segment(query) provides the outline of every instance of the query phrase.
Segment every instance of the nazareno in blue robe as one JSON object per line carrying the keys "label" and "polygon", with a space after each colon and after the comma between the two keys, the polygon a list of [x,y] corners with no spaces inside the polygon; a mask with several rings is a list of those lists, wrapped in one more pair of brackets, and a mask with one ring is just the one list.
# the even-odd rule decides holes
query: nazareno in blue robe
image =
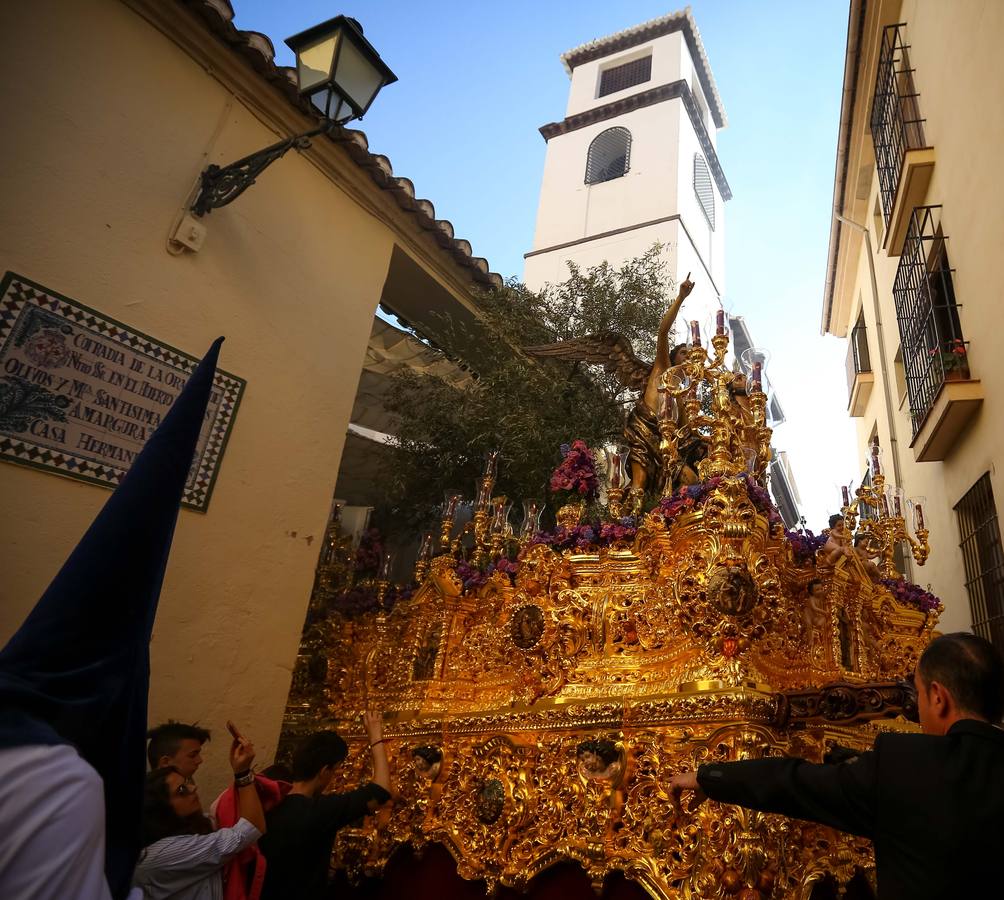
{"label": "nazareno in blue robe", "polygon": [[126,896],[139,849],[149,677],[149,643],[180,504],[207,407],[222,339],[217,339],[110,498],[19,629],[0,653],[0,747],[71,743],[103,779],[106,810],[106,873],[113,898]]}

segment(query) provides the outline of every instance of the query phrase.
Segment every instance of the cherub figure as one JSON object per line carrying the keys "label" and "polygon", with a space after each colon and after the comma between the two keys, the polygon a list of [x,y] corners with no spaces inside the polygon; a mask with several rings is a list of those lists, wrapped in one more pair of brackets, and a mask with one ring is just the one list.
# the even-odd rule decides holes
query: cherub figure
{"label": "cherub figure", "polygon": [[847,528],[842,514],[834,514],[829,517],[829,528],[826,542],[823,547],[824,557],[827,565],[833,566],[842,558],[852,558],[854,554],[851,544],[851,534]]}
{"label": "cherub figure", "polygon": [[[628,417],[625,427],[625,439],[630,448],[629,460],[631,479],[628,507],[635,510],[639,509],[646,487],[663,488],[659,482],[662,469],[658,415],[660,389],[663,375],[684,363],[687,344],[680,344],[670,349],[669,336],[683,303],[695,287],[688,274],[687,278],[681,283],[678,295],[663,315],[657,337],[656,360],[651,364],[646,364],[636,356],[627,337],[613,332],[603,332],[568,341],[525,348],[532,355],[600,365],[608,372],[616,375],[624,388],[640,391],[640,395]],[[687,447],[692,454],[703,449],[703,444],[698,441]],[[680,405],[678,427],[684,427],[685,410]]]}
{"label": "cherub figure", "polygon": [[853,538],[853,553],[857,557],[869,578],[875,583],[881,580],[881,571],[878,566],[873,560],[880,555],[867,534],[859,533]]}
{"label": "cherub figure", "polygon": [[807,643],[812,647],[824,640],[825,633],[828,623],[828,617],[826,607],[826,592],[824,583],[819,579],[811,579],[807,585],[805,605],[802,610],[803,632]]}
{"label": "cherub figure", "polygon": [[417,774],[431,781],[435,780],[439,773],[442,761],[442,752],[436,747],[425,745],[415,747],[412,751],[412,764]]}
{"label": "cherub figure", "polygon": [[620,753],[616,746],[612,741],[604,739],[590,739],[579,744],[577,748],[577,757],[581,774],[589,778],[603,780],[615,778],[620,772],[622,765]]}

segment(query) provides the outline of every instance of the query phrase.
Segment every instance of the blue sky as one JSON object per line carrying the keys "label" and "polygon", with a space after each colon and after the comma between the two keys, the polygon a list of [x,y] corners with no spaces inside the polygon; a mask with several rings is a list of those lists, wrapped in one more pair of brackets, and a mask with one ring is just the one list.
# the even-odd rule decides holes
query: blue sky
{"label": "blue sky", "polygon": [[[775,446],[789,452],[809,526],[818,531],[838,505],[838,484],[860,475],[853,426],[846,413],[845,342],[819,336],[848,10],[847,1],[769,2],[746,0],[695,0],[692,6],[730,123],[718,136],[718,152],[735,198],[726,204],[726,307],[746,317],[756,341],[772,350],[771,377],[789,420],[776,434]],[[439,218],[446,218],[502,276],[522,275],[522,256],[531,246],[545,147],[538,126],[563,118],[569,83],[558,56],[574,46],[681,8],[664,2],[577,0],[430,2],[373,0],[335,5],[317,0],[232,0],[238,27],[263,32],[273,40],[280,65],[294,62],[282,39],[341,12],[355,17],[400,81],[382,91],[362,124],[372,151],[388,156],[396,174],[413,180],[418,196],[432,200]]]}

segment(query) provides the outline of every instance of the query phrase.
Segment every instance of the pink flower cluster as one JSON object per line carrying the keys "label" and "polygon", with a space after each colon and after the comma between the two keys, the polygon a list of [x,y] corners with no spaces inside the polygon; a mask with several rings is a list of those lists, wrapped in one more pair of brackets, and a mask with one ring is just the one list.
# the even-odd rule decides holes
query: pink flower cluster
{"label": "pink flower cluster", "polygon": [[892,594],[898,603],[915,608],[925,613],[934,612],[940,612],[944,609],[942,601],[930,592],[904,579],[890,579],[884,578],[880,581]]}
{"label": "pink flower cluster", "polygon": [[590,500],[595,498],[598,490],[598,481],[593,454],[582,440],[575,440],[570,446],[566,444],[560,445],[564,458],[552,474],[550,480],[550,490],[554,493],[566,493],[576,495],[581,499]]}

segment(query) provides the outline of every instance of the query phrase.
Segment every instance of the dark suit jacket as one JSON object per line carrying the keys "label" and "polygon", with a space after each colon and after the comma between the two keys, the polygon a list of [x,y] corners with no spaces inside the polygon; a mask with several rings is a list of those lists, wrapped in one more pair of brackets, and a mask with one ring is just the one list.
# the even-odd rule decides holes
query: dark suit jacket
{"label": "dark suit jacket", "polygon": [[999,896],[1004,894],[1001,871],[1004,864],[1004,731],[987,723],[973,720],[955,722],[946,735],[882,734],[875,741],[874,749],[839,765],[819,765],[796,759],[765,759],[699,767],[698,782],[711,799],[829,825],[840,830],[872,839],[875,846],[879,900],[937,900]]}

